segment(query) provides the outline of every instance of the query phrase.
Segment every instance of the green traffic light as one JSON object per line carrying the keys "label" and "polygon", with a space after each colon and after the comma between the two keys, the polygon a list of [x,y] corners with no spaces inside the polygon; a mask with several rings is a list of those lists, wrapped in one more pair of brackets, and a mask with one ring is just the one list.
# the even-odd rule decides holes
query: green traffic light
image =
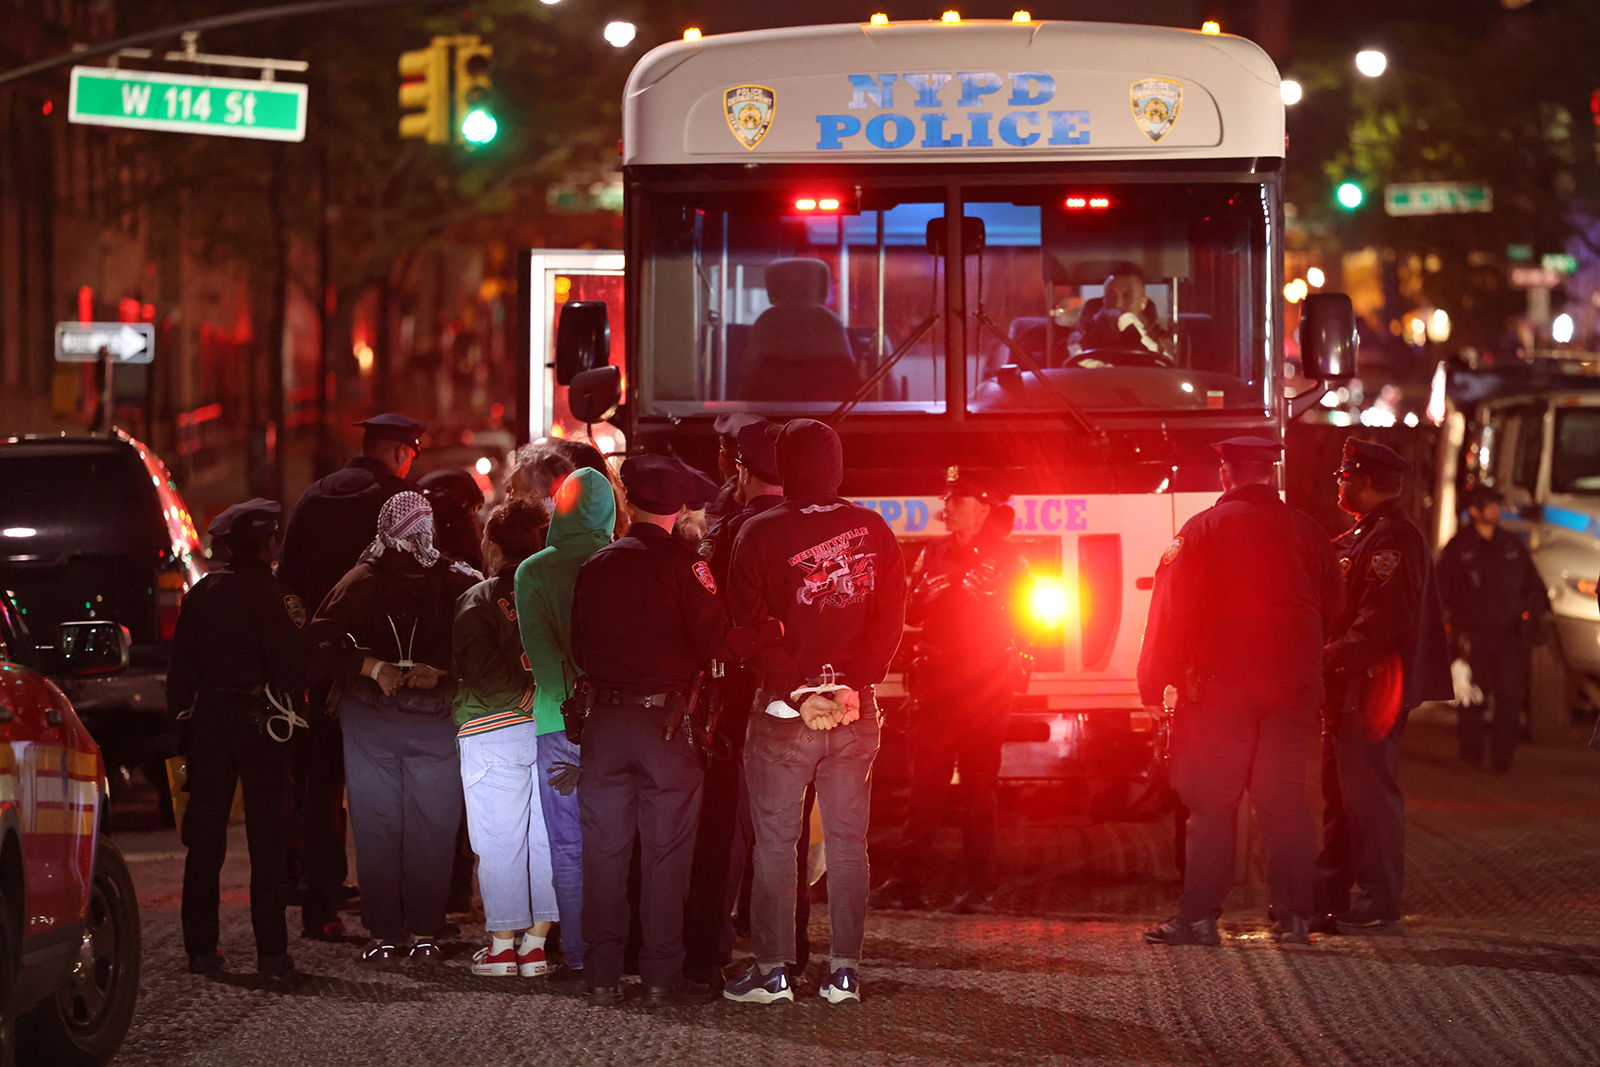
{"label": "green traffic light", "polygon": [[1341,206],[1348,210],[1353,210],[1361,206],[1364,200],[1364,193],[1360,186],[1353,182],[1345,182],[1339,186],[1336,192],[1336,199]]}
{"label": "green traffic light", "polygon": [[489,112],[481,108],[475,108],[461,122],[461,132],[464,139],[471,144],[487,144],[494,139],[498,131],[497,121]]}

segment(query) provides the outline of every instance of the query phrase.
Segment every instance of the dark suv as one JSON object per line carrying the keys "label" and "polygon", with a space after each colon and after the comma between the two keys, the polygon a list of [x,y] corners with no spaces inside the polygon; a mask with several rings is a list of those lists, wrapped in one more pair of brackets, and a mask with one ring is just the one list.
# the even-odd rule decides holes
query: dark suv
{"label": "dark suv", "polygon": [[38,642],[53,645],[62,622],[104,619],[126,626],[132,641],[130,669],[111,678],[56,678],[100,747],[108,766],[139,766],[163,794],[167,783],[163,762],[177,751],[176,729],[166,707],[165,682],[169,645],[183,596],[206,572],[206,558],[189,512],[162,461],[144,445],[120,432],[110,437],[29,437],[0,439],[0,583],[11,590]]}

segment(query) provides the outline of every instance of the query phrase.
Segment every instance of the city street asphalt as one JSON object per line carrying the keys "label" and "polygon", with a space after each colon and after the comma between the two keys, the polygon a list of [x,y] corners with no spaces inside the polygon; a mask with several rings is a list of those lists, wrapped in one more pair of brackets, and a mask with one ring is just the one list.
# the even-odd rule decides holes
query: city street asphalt
{"label": "city street asphalt", "polygon": [[[373,970],[357,962],[359,917],[349,914],[350,944],[297,941],[290,947],[303,974],[289,984],[256,976],[247,910],[248,868],[241,825],[233,827],[223,889],[223,942],[230,973],[212,980],[186,974],[178,918],[183,850],[174,831],[125,830],[116,834],[138,885],[145,934],[141,997],[131,1033],[114,1063],[121,1067],[287,1065],[492,1067],[502,1064],[881,1064],[1480,1065],[1600,1065],[1600,754],[1579,745],[1521,750],[1510,775],[1487,775],[1456,763],[1451,728],[1435,714],[1411,725],[1401,776],[1408,795],[1409,842],[1406,935],[1402,938],[1329,937],[1312,950],[1281,951],[1268,939],[1262,853],[1252,832],[1244,881],[1229,898],[1221,949],[1148,947],[1138,934],[1170,914],[1178,889],[1170,823],[1081,825],[1005,815],[1001,859],[1007,882],[991,915],[959,916],[940,911],[870,914],[861,972],[863,1003],[833,1007],[816,995],[824,964],[813,961],[794,1005],[592,1009],[582,999],[545,992],[539,979],[475,978],[466,967],[483,929],[467,924],[444,962]],[[813,942],[826,944],[826,907],[813,908]],[[958,851],[953,835],[940,846],[951,878]],[[749,963],[748,942],[738,942],[738,964]]]}

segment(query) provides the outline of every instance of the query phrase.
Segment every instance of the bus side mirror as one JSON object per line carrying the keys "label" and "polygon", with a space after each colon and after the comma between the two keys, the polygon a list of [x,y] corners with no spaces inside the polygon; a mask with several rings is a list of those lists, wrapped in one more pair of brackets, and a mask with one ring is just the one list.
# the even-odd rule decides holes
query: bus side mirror
{"label": "bus side mirror", "polygon": [[568,387],[567,399],[569,410],[578,421],[588,424],[605,421],[615,414],[621,399],[621,370],[614,366],[606,365],[595,369],[585,370],[574,375]]}
{"label": "bus side mirror", "polygon": [[67,672],[77,676],[91,676],[119,673],[128,667],[130,655],[130,638],[126,628],[112,621],[77,621],[60,623],[58,633],[58,647],[61,662]]}
{"label": "bus side mirror", "polygon": [[1345,293],[1319,293],[1307,295],[1302,302],[1299,332],[1303,377],[1313,381],[1342,381],[1352,378],[1356,375],[1358,343],[1353,305]]}
{"label": "bus side mirror", "polygon": [[563,305],[558,324],[555,349],[555,371],[557,385],[570,386],[576,376],[584,372],[607,366],[610,358],[609,337],[609,321],[606,302],[601,301],[577,301]]}

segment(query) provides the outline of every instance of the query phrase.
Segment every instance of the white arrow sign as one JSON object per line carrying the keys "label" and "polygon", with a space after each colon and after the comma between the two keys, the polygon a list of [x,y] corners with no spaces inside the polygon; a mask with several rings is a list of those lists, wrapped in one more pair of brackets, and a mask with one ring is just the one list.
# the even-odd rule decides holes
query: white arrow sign
{"label": "white arrow sign", "polygon": [[97,323],[59,322],[56,328],[56,360],[67,362],[91,362],[99,360],[104,353],[109,353],[116,363],[152,363],[154,351],[154,326],[148,323]]}

